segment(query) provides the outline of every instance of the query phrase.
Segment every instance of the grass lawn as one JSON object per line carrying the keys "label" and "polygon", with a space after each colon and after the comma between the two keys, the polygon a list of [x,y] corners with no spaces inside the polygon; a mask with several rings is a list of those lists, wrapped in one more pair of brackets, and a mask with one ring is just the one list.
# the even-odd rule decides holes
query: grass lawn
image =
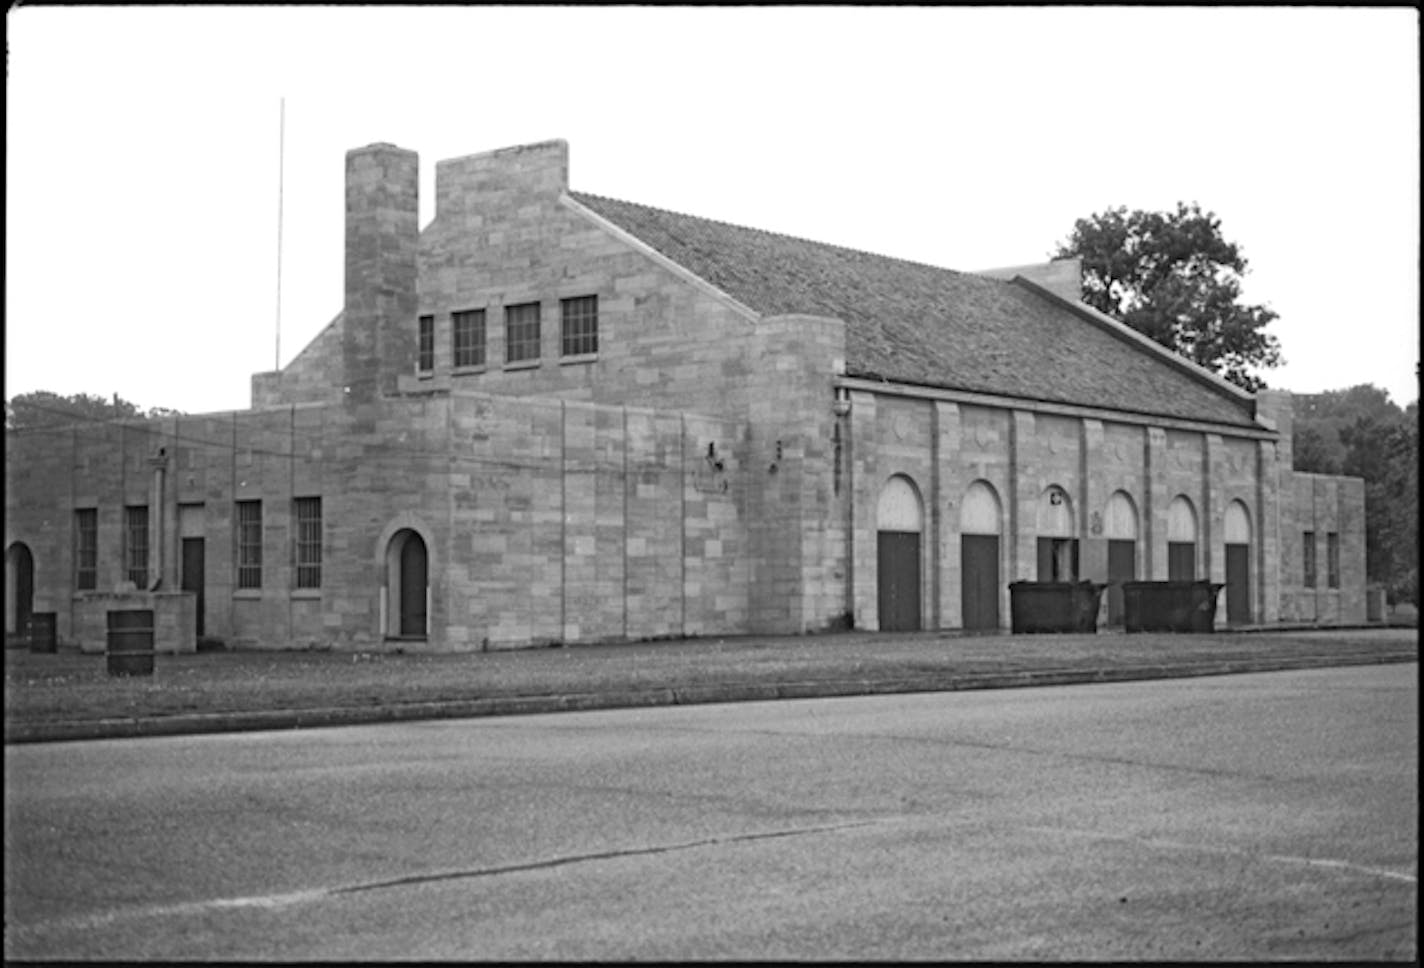
{"label": "grass lawn", "polygon": [[246,651],[157,656],[152,676],[110,677],[104,656],[64,650],[51,654],[5,649],[5,724],[74,722],[210,713],[342,708],[497,697],[683,688],[728,683],[770,684],[839,681],[900,681],[956,675],[1128,667],[1154,664],[1197,665],[1266,657],[1290,661],[1326,655],[1350,661],[1417,659],[1417,629],[1374,628],[1365,630],[1188,634],[969,635],[937,633],[874,634],[854,632],[800,637],[740,637],[445,655],[371,653]]}

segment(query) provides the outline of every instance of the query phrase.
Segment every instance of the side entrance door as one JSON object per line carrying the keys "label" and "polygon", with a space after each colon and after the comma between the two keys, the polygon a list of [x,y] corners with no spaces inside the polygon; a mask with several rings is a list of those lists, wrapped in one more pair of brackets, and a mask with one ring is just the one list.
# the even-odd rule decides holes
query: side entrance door
{"label": "side entrance door", "polygon": [[882,631],[918,630],[921,626],[920,601],[920,533],[880,531],[878,535],[878,590],[879,626]]}
{"label": "side entrance door", "polygon": [[203,538],[183,538],[181,542],[181,590],[196,592],[196,634],[200,637],[205,635],[205,547]]}
{"label": "side entrance door", "polygon": [[427,575],[427,561],[425,545],[419,535],[409,531],[401,548],[400,555],[399,599],[400,604],[399,627],[401,636],[425,636],[427,632],[426,597]]}
{"label": "side entrance door", "polygon": [[999,629],[999,535],[963,534],[961,538],[961,600],[963,612],[962,622],[965,629]]}
{"label": "side entrance door", "polygon": [[1227,622],[1233,624],[1245,624],[1251,622],[1249,568],[1250,546],[1246,544],[1225,544],[1226,583],[1226,600]]}
{"label": "side entrance door", "polygon": [[1134,581],[1136,577],[1135,560],[1136,541],[1124,539],[1110,539],[1108,543],[1108,577],[1109,587],[1107,591],[1108,607],[1107,625],[1112,626],[1124,625],[1125,620],[1124,591],[1121,583]]}

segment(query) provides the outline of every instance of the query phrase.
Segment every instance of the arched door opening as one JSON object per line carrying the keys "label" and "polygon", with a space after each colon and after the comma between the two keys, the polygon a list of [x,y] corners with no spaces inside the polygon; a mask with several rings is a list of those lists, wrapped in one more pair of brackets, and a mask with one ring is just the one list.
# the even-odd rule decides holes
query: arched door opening
{"label": "arched door opening", "polygon": [[999,629],[1000,565],[1001,504],[992,486],[982,481],[975,481],[968,490],[961,506],[960,524],[961,556],[961,586],[962,628],[967,629]]}
{"label": "arched door opening", "polygon": [[386,598],[391,604],[388,610],[386,635],[390,637],[411,638],[425,638],[428,633],[428,560],[425,542],[418,533],[408,528],[395,533],[389,544],[386,557],[387,571]]}
{"label": "arched door opening", "polygon": [[1104,523],[1104,534],[1108,543],[1107,549],[1108,555],[1107,624],[1111,626],[1123,625],[1125,621],[1124,583],[1136,580],[1136,550],[1138,535],[1138,517],[1136,507],[1130,496],[1120,490],[1111,496],[1107,505]]}
{"label": "arched door opening", "polygon": [[906,477],[896,476],[887,481],[880,495],[877,513],[877,569],[879,628],[883,631],[917,630],[921,628],[921,538],[923,522],[922,504],[917,490]]}
{"label": "arched door opening", "polygon": [[1037,579],[1041,582],[1072,582],[1077,580],[1079,569],[1079,550],[1071,498],[1063,488],[1053,485],[1044,491],[1039,502],[1037,517],[1038,532],[1037,551]]}
{"label": "arched door opening", "polygon": [[1196,578],[1197,537],[1198,533],[1197,517],[1192,503],[1184,496],[1179,495],[1169,504],[1168,517],[1168,581],[1194,582]]}
{"label": "arched door opening", "polygon": [[5,565],[5,609],[7,634],[26,634],[34,608],[34,572],[33,557],[27,545],[16,541],[6,550]]}
{"label": "arched door opening", "polygon": [[1252,619],[1250,587],[1250,562],[1251,530],[1249,514],[1243,502],[1236,500],[1227,505],[1224,523],[1225,551],[1226,619],[1229,624],[1248,624]]}

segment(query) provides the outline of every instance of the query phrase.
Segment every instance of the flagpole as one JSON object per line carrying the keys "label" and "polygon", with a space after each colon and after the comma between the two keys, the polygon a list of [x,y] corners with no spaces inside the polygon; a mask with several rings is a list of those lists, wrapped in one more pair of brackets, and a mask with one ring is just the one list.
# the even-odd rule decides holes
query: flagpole
{"label": "flagpole", "polygon": [[282,235],[283,219],[285,104],[285,97],[280,99],[279,130],[279,179],[277,241],[277,262],[276,281],[277,285],[276,306],[276,342],[274,370],[280,370],[281,320]]}

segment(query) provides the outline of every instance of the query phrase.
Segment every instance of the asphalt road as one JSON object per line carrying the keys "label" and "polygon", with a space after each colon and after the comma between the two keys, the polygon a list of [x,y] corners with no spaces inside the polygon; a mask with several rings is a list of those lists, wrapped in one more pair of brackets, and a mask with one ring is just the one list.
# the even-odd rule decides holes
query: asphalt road
{"label": "asphalt road", "polygon": [[1418,667],[1410,664],[990,692],[922,694],[608,711],[332,729],[30,745],[5,749],[5,957],[161,959],[723,959],[1412,959],[1416,956]]}

